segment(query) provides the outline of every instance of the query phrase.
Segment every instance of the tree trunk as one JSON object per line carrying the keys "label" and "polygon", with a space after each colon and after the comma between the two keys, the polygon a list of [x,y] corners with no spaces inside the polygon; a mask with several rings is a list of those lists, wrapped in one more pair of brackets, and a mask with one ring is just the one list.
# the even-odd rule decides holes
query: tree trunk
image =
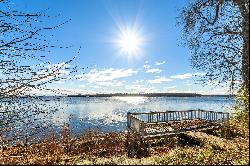
{"label": "tree trunk", "polygon": [[[242,19],[243,17],[242,30],[243,46],[243,48],[242,53],[243,51],[242,58],[242,75],[243,83],[244,91],[245,89],[247,95],[249,95],[249,88],[248,90],[249,84],[249,16],[249,4],[248,0],[246,1],[245,1],[241,0],[243,1],[239,1],[238,5],[241,13]],[[248,103],[244,103],[246,107],[248,107]],[[249,101],[244,101],[247,102]]]}
{"label": "tree trunk", "polygon": [[243,26],[243,40],[244,42],[243,47],[242,64],[242,68],[243,70],[242,69],[243,74],[242,72],[243,78],[243,84],[247,86],[248,88],[249,84],[249,19],[247,15],[244,19]]}

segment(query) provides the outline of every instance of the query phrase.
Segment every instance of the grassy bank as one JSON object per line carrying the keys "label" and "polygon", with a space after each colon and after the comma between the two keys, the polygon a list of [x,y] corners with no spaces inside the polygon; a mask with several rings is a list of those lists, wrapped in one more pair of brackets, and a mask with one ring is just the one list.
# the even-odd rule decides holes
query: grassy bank
{"label": "grassy bank", "polygon": [[[63,131],[60,138],[56,138],[52,133],[45,141],[36,144],[28,145],[23,145],[21,144],[14,147],[5,147],[0,150],[0,164],[88,164],[86,165],[95,164],[134,164],[138,165],[147,164],[205,164],[209,165],[214,164],[242,164],[244,165],[249,163],[249,134],[248,129],[243,130],[239,130],[233,123],[216,131],[207,131],[204,138],[195,140],[188,139],[182,136],[177,136],[147,141],[146,148],[138,142],[134,141],[131,136],[126,133],[113,133],[105,134],[94,131],[89,131],[76,138],[70,137],[66,130]],[[128,148],[132,146],[134,147],[135,155],[132,157],[128,157]]]}

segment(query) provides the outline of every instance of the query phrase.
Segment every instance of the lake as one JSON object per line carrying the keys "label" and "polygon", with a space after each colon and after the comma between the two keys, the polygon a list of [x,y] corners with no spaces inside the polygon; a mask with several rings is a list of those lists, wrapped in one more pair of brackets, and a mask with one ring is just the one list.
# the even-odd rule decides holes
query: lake
{"label": "lake", "polygon": [[[225,112],[230,112],[230,108],[234,103],[234,98],[230,97],[204,97],[206,96],[198,97],[145,97],[139,96],[121,97],[115,96],[117,97],[42,97],[37,99],[23,98],[18,99],[7,99],[7,101],[0,100],[0,110],[6,111],[10,112],[6,114],[0,114],[1,124],[7,128],[2,128],[5,137],[17,140],[23,140],[26,136],[24,135],[36,135],[36,139],[35,136],[33,140],[43,138],[43,134],[45,137],[51,128],[57,133],[60,133],[61,127],[68,123],[71,135],[80,135],[87,129],[97,129],[102,132],[120,132],[126,130],[127,120],[127,112],[141,112],[177,110],[181,111],[182,110],[200,109],[212,111]],[[10,100],[11,100],[12,104],[8,104]],[[9,127],[4,125],[6,123]],[[6,129],[7,133],[5,133],[5,129]]]}
{"label": "lake", "polygon": [[91,128],[97,128],[103,132],[118,131],[124,131],[126,128],[126,118],[127,112],[145,112],[156,111],[179,110],[199,109],[222,112],[229,111],[229,107],[233,105],[235,99],[227,97],[65,97],[57,101],[48,101],[56,103],[60,105],[61,109],[53,114],[48,120],[52,122],[54,126],[61,126],[66,123],[70,125],[71,132],[75,134],[80,133],[86,129]]}

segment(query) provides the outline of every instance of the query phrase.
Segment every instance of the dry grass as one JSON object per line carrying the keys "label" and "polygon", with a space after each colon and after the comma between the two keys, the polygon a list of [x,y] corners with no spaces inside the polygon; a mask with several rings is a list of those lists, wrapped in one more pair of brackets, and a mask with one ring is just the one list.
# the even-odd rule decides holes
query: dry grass
{"label": "dry grass", "polygon": [[[14,147],[5,147],[0,150],[0,164],[37,164],[41,165],[50,164],[79,164],[94,165],[98,164],[121,165],[134,165],[156,164],[160,165],[173,164],[194,164],[198,165],[203,164],[209,165],[226,164],[242,164],[244,165],[249,163],[249,136],[245,130],[236,131],[236,126],[230,125],[232,126],[225,126],[215,132],[215,131],[205,134],[212,139],[218,140],[222,137],[222,141],[216,141],[216,143],[203,139],[198,141],[192,140],[184,136],[178,136],[146,141],[147,145],[139,141],[135,141],[133,137],[126,133],[109,133],[105,134],[95,131],[89,131],[76,138],[69,136],[69,131],[66,129],[62,131],[60,138],[56,138],[54,134],[50,134],[45,140],[39,143],[24,146],[20,144]],[[128,148],[135,150],[135,156],[132,158],[128,157]]]}
{"label": "dry grass", "polygon": [[14,147],[7,147],[3,148],[0,152],[0,164],[48,164],[57,163],[61,160],[64,160],[65,156],[69,157],[70,156],[88,156],[105,157],[118,156],[125,155],[125,151],[126,135],[123,133],[112,133],[104,134],[97,132],[93,131],[89,131],[84,134],[80,137],[76,138],[71,137],[63,133],[61,137],[56,139],[54,135],[51,135],[46,139],[42,142],[30,145],[18,145]]}

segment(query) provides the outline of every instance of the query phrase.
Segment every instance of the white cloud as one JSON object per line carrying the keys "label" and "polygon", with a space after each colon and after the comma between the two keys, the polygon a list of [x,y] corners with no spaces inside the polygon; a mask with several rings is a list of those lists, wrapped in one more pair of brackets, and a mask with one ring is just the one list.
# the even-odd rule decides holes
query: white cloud
{"label": "white cloud", "polygon": [[169,78],[178,79],[187,79],[192,77],[193,75],[190,73],[185,73],[187,74],[183,74],[172,76]]}
{"label": "white cloud", "polygon": [[151,66],[146,64],[142,66],[144,67],[142,68],[146,69],[150,69]]}
{"label": "white cloud", "polygon": [[164,61],[160,62],[155,62],[155,66],[156,64],[157,66],[167,63]]}
{"label": "white cloud", "polygon": [[92,69],[89,73],[82,75],[75,76],[79,78],[79,80],[86,80],[90,82],[100,82],[111,81],[120,78],[129,77],[135,74],[137,74],[137,71],[130,69],[118,69],[108,68],[110,69],[101,70],[99,71],[95,69]]}
{"label": "white cloud", "polygon": [[157,90],[155,88],[151,87],[147,87],[144,85],[140,85],[136,84],[138,85],[127,85],[125,88],[125,89],[130,90],[132,90],[132,93],[145,93],[154,92]]}
{"label": "white cloud", "polygon": [[146,72],[149,73],[160,73],[162,70],[158,68],[150,68],[152,69],[147,69]]}
{"label": "white cloud", "polygon": [[145,82],[145,80],[137,80],[133,83],[138,84]]}
{"label": "white cloud", "polygon": [[162,70],[158,68],[151,68],[151,66],[147,64],[146,64],[144,65],[143,66],[144,70],[145,68],[146,73],[160,73]]}
{"label": "white cloud", "polygon": [[60,81],[55,81],[52,83],[57,84],[64,84],[65,82],[66,81],[58,80]]}
{"label": "white cloud", "polygon": [[207,73],[193,73],[193,76],[202,76],[206,74]]}
{"label": "white cloud", "polygon": [[149,80],[146,82],[153,84],[159,84],[163,82],[169,82],[174,80],[164,77],[159,77],[153,80]]}
{"label": "white cloud", "polygon": [[169,78],[178,79],[188,79],[194,76],[201,76],[206,74],[204,73],[185,73],[187,74],[183,74],[172,76]]}
{"label": "white cloud", "polygon": [[84,88],[87,86],[84,84],[80,84],[79,87]]}
{"label": "white cloud", "polygon": [[114,87],[122,86],[123,84],[123,82],[119,81],[107,81],[105,82],[97,82],[96,84],[103,86]]}
{"label": "white cloud", "polygon": [[175,86],[172,86],[168,87],[163,88],[167,90],[170,89],[175,89],[177,87]]}

